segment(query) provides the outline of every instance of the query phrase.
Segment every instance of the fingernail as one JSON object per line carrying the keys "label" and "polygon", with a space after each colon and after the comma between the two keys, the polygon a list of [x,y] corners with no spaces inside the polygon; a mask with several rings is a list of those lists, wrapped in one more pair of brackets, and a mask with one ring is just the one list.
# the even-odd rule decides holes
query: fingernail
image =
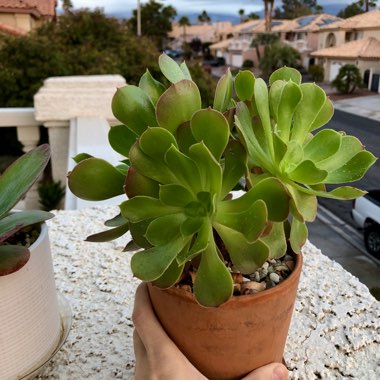
{"label": "fingernail", "polygon": [[288,378],[287,371],[284,366],[280,365],[278,366],[276,366],[273,371],[273,380],[285,380]]}

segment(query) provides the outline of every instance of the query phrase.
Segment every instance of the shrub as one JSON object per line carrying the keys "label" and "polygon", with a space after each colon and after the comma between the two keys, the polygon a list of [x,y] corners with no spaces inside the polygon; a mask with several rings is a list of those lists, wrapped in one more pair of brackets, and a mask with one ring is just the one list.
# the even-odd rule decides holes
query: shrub
{"label": "shrub", "polygon": [[336,78],[331,82],[332,86],[336,88],[340,93],[345,94],[350,94],[354,92],[357,87],[361,87],[363,83],[360,72],[357,66],[350,64],[346,64],[340,68],[339,72]]}
{"label": "shrub", "polygon": [[244,61],[242,67],[243,68],[250,69],[248,68],[253,68],[254,66],[254,62],[252,60],[248,59],[247,59],[245,60]]}
{"label": "shrub", "polygon": [[309,69],[309,73],[311,76],[313,81],[318,82],[322,82],[324,78],[324,69],[322,66],[318,65],[310,65]]}

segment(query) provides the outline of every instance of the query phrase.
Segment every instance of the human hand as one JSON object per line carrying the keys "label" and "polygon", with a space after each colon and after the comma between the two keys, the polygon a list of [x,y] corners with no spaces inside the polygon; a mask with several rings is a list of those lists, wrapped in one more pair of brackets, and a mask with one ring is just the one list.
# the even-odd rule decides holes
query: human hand
{"label": "human hand", "polygon": [[[135,301],[132,319],[135,327],[134,336],[134,348],[136,361],[135,370],[135,380],[207,380],[207,378],[196,369],[182,353],[168,336],[155,316],[151,303],[146,283],[141,283],[136,291]],[[284,365],[279,363],[272,363],[255,370],[241,380],[287,380],[287,371]]]}

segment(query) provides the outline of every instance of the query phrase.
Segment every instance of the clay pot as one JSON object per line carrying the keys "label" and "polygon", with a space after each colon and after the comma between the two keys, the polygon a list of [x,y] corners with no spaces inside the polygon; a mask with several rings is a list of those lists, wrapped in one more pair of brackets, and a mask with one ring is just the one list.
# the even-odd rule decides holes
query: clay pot
{"label": "clay pot", "polygon": [[281,362],[293,310],[303,259],[299,253],[296,257],[296,265],[290,276],[280,284],[272,288],[256,294],[233,297],[224,304],[216,308],[208,308],[200,306],[196,301],[192,293],[178,288],[174,288],[163,290],[149,284],[148,288],[156,314],[167,333],[185,355],[207,378],[223,380],[241,379],[245,375],[255,369],[271,362]]}

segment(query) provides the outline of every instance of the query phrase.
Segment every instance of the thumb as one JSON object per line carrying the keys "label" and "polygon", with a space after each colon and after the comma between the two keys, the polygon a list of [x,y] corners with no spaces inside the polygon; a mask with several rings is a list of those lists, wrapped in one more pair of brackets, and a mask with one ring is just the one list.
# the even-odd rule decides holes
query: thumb
{"label": "thumb", "polygon": [[241,380],[284,380],[288,379],[288,371],[284,365],[280,363],[272,363],[267,365],[266,365],[257,369],[253,371]]}

